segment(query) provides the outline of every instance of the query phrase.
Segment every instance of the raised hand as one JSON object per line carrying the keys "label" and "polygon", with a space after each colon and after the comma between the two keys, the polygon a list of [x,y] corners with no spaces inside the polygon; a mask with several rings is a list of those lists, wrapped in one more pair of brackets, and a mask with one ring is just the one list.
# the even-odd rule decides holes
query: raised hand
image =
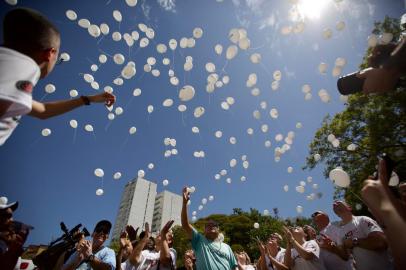
{"label": "raised hand", "polygon": [[115,103],[116,99],[116,97],[112,94],[105,92],[102,93],[97,95],[89,96],[88,97],[90,101],[90,102],[95,103],[105,103],[105,105],[109,107]]}
{"label": "raised hand", "polygon": [[175,220],[172,220],[168,221],[162,229],[161,232],[161,236],[163,240],[165,238],[166,240],[166,235],[169,231],[170,227],[173,225],[174,221]]}
{"label": "raised hand", "polygon": [[131,242],[136,240],[137,239],[137,235],[139,228],[138,226],[134,231],[134,227],[130,225],[127,225],[126,227],[126,231],[128,235],[128,237]]}
{"label": "raised hand", "polygon": [[120,249],[124,249],[126,247],[130,244],[130,240],[129,242],[127,231],[126,233],[125,231],[121,233],[120,238],[119,244],[120,248]]}
{"label": "raised hand", "polygon": [[183,190],[183,202],[186,203],[189,201],[190,197],[190,192],[188,187],[184,187]]}

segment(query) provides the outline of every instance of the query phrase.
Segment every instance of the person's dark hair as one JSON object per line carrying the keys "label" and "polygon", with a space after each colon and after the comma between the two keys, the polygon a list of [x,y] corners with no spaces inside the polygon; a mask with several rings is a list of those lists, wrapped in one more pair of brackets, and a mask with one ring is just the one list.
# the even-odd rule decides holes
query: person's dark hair
{"label": "person's dark hair", "polygon": [[40,50],[48,49],[56,46],[55,42],[59,42],[60,33],[56,27],[44,16],[40,13],[34,10],[26,8],[17,8],[8,12],[5,16],[3,22],[3,32],[4,46],[5,46],[23,53],[28,54]]}
{"label": "person's dark hair", "polygon": [[98,232],[102,231],[107,234],[109,234],[110,231],[112,226],[111,222],[107,220],[100,220],[96,225],[94,229],[94,232]]}

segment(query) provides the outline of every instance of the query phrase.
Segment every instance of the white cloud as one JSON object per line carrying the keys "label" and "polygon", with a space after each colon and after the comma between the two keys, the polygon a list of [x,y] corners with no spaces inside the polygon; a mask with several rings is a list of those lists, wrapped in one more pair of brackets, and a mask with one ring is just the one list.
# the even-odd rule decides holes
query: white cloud
{"label": "white cloud", "polygon": [[158,4],[165,10],[167,11],[176,12],[176,0],[157,0]]}

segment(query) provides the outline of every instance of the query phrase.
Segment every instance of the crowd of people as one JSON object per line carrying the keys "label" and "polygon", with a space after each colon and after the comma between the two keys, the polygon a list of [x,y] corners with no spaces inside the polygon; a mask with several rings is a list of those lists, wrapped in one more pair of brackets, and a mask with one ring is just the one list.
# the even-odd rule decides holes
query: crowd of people
{"label": "crowd of people", "polygon": [[[311,216],[314,227],[309,225],[292,227],[284,226],[282,231],[271,233],[265,242],[258,239],[259,257],[252,262],[246,251],[234,252],[221,235],[220,231],[221,225],[213,220],[208,221],[202,233],[195,229],[188,220],[187,205],[190,195],[188,188],[184,188],[181,221],[182,227],[190,241],[192,249],[185,251],[182,269],[256,269],[267,270],[271,269],[338,270],[355,269],[359,270],[406,269],[406,235],[403,230],[406,226],[406,184],[399,185],[401,199],[396,198],[388,187],[388,163],[383,159],[379,161],[378,179],[366,179],[361,195],[375,219],[365,216],[354,216],[350,205],[343,201],[334,201],[333,210],[339,219],[336,223],[331,222],[329,216],[324,211],[316,211]],[[108,93],[49,103],[42,103],[32,99],[32,91],[37,81],[51,72],[58,60],[60,41],[60,34],[56,27],[38,12],[29,9],[19,8],[11,11],[6,15],[3,23],[4,33],[4,42],[0,50],[0,145],[4,144],[16,127],[21,116],[26,114],[43,119],[63,114],[78,107],[92,103],[103,103],[110,107],[115,101],[115,96]],[[90,240],[82,238],[77,242],[73,253],[65,256],[55,265],[55,269],[133,270],[176,269],[177,253],[173,246],[175,240],[171,231],[172,221],[168,221],[156,237],[152,237],[148,223],[140,234],[129,225],[121,235],[118,254],[105,245],[111,230],[111,223],[105,219],[96,224]],[[370,68],[358,73],[357,77],[363,79],[363,93],[391,91],[401,75],[405,75],[405,38],[387,51],[389,46],[379,47],[372,52]],[[0,197],[0,269],[12,270],[23,251],[23,247],[31,227],[13,220],[13,213],[18,209],[18,202],[8,203],[7,197]],[[374,61],[385,51],[389,60],[384,63]]]}

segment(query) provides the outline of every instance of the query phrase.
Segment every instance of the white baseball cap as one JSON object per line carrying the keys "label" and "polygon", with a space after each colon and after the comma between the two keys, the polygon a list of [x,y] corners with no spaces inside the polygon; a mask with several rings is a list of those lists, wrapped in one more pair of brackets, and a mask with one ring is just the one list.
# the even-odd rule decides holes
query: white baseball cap
{"label": "white baseball cap", "polygon": [[3,209],[11,208],[14,212],[18,207],[18,202],[13,202],[8,204],[8,198],[6,197],[0,197],[0,210],[5,210]]}

